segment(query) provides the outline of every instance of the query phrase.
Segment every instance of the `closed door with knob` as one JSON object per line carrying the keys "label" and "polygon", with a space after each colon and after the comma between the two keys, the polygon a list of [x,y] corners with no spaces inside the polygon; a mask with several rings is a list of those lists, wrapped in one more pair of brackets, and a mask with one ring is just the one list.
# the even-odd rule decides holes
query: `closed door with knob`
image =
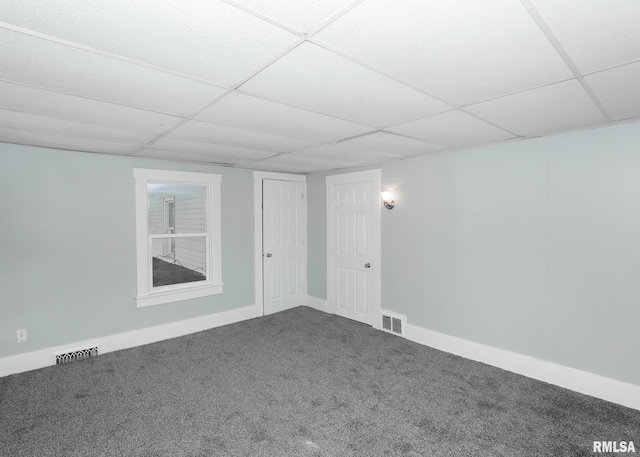
{"label": "closed door with knob", "polygon": [[303,253],[304,245],[303,220],[303,184],[299,182],[272,180],[264,179],[263,184],[263,269],[264,315],[270,314],[298,306],[303,305]]}
{"label": "closed door with knob", "polygon": [[335,314],[369,324],[374,323],[375,293],[379,276],[380,267],[376,250],[376,225],[380,223],[375,221],[374,213],[378,202],[378,188],[373,181],[366,176],[353,175],[354,181],[330,183],[329,178],[327,182],[330,195],[329,218],[330,222],[329,247],[329,260],[330,306]]}

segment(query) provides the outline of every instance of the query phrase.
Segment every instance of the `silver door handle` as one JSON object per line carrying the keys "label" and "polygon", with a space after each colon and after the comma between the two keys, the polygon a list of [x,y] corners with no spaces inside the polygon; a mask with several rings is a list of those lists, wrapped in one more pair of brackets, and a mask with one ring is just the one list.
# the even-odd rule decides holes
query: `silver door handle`
{"label": "silver door handle", "polygon": [[371,264],[369,263],[367,263],[363,266],[366,268],[370,268],[371,266]]}
{"label": "silver door handle", "polygon": [[267,253],[266,256],[268,258],[272,257],[272,254],[271,253]]}

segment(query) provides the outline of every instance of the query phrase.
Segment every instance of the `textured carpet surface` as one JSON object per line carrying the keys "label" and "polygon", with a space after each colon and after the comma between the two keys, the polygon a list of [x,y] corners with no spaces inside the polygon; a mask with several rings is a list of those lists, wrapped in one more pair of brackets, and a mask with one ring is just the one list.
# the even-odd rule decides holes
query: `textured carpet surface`
{"label": "textured carpet surface", "polygon": [[101,355],[92,359],[0,378],[0,455],[5,456],[383,456],[593,456],[592,449],[593,440],[632,441],[640,445],[640,411],[625,408],[409,342],[358,323],[303,307],[285,312],[137,348]]}

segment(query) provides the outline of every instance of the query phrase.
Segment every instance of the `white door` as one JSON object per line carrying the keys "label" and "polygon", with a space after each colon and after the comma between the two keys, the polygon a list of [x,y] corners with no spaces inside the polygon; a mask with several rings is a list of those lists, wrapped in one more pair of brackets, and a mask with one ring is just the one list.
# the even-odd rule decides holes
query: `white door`
{"label": "white door", "polygon": [[299,182],[264,179],[263,184],[263,271],[264,315],[271,314],[298,306],[303,305],[303,256],[304,250],[303,241],[304,237],[303,228],[303,183]]}
{"label": "white door", "polygon": [[329,309],[338,315],[376,326],[380,308],[380,241],[379,236],[380,213],[378,192],[380,187],[380,169],[367,172],[352,173],[327,177],[328,205],[328,287]]}

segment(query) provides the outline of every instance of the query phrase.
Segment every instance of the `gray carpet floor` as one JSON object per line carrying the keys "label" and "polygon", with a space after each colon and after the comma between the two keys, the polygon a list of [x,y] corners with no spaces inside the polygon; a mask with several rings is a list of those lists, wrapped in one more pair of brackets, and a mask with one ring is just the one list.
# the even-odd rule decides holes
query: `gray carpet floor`
{"label": "gray carpet floor", "polygon": [[592,456],[593,440],[640,441],[640,411],[625,408],[423,346],[352,321],[306,308],[297,309],[132,349],[101,355],[96,358],[0,378],[0,456],[145,456],[543,456]]}

